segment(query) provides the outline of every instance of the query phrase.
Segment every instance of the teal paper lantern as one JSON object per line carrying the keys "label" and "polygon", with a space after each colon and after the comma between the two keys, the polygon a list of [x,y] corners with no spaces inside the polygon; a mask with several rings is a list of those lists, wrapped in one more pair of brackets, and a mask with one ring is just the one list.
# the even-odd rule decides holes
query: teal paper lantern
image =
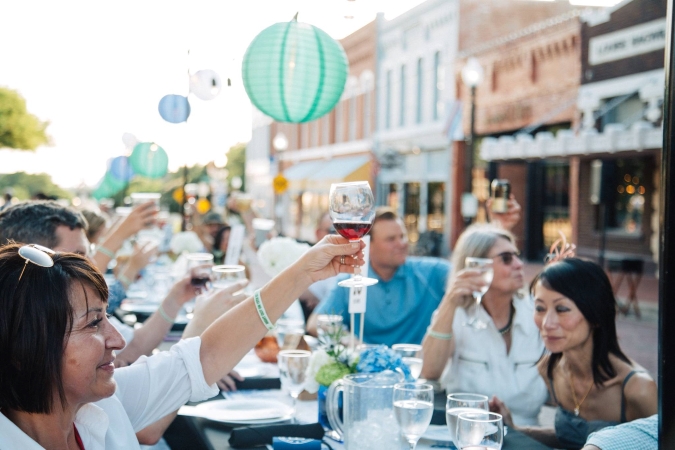
{"label": "teal paper lantern", "polygon": [[136,174],[150,178],[160,178],[166,175],[168,168],[168,155],[159,145],[149,142],[143,142],[136,145],[129,157],[129,161],[133,170]]}
{"label": "teal paper lantern", "polygon": [[267,28],[257,35],[247,49],[242,66],[242,75],[245,89],[251,101],[257,108],[277,121],[282,122],[301,123],[314,120],[328,113],[338,102],[343,92],[348,74],[348,60],[341,45],[322,30],[309,24],[297,22],[294,18],[291,22],[277,23]]}

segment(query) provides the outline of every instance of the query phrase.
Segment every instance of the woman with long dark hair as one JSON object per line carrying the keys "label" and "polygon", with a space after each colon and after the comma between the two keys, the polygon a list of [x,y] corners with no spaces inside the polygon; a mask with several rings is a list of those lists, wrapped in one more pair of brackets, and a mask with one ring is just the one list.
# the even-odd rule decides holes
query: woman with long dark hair
{"label": "woman with long dark hair", "polygon": [[[616,304],[610,281],[602,268],[595,263],[576,258],[567,258],[550,264],[532,281],[531,290],[535,303],[534,319],[547,351],[538,363],[539,371],[549,390],[550,397],[558,407],[555,419],[555,429],[521,428],[526,433],[554,448],[582,448],[590,433],[605,427],[653,415],[657,412],[657,386],[647,372],[623,353],[619,345],[615,326]],[[512,426],[510,411],[499,399],[493,399],[492,408],[503,415],[505,423]]]}

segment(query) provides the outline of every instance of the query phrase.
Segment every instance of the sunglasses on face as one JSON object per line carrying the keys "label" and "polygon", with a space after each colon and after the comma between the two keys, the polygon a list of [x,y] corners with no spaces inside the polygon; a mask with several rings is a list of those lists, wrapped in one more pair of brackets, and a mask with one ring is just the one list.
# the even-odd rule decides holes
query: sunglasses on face
{"label": "sunglasses on face", "polygon": [[514,257],[519,257],[521,252],[518,251],[514,252],[503,252],[499,254],[492,258],[501,258],[503,264],[507,265],[511,265],[514,259]]}
{"label": "sunglasses on face", "polygon": [[17,285],[21,280],[25,270],[29,262],[41,267],[47,268],[52,267],[54,263],[51,255],[55,254],[54,250],[35,244],[29,244],[19,248],[18,252],[19,256],[25,260],[25,264],[17,281]]}

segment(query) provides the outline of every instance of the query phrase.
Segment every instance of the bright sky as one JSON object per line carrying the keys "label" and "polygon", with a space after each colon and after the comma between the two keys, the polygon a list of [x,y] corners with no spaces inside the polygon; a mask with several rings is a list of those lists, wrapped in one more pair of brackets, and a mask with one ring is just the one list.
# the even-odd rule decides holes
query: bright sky
{"label": "bright sky", "polygon": [[[50,174],[56,183],[67,188],[83,184],[94,185],[104,175],[107,160],[127,152],[121,138],[128,131],[142,141],[155,141],[168,152],[171,171],[184,164],[205,163],[223,154],[232,144],[249,141],[251,130],[251,107],[241,81],[241,60],[248,45],[258,32],[276,22],[289,21],[297,11],[300,21],[316,25],[335,38],[341,38],[373,20],[377,11],[384,11],[387,18],[392,18],[422,2],[417,0],[239,0],[145,0],[85,1],[81,0],[23,0],[6,2],[1,6],[0,49],[0,85],[17,90],[26,98],[29,111],[50,123],[48,130],[54,145],[40,148],[34,153],[0,149],[0,173],[25,172]],[[192,110],[187,124],[170,124],[161,119],[156,107],[165,94],[188,94],[188,69],[192,72],[202,69],[214,69],[224,80],[232,78],[232,87],[225,88],[215,100],[205,101],[189,96]],[[350,10],[354,19],[343,18]]]}

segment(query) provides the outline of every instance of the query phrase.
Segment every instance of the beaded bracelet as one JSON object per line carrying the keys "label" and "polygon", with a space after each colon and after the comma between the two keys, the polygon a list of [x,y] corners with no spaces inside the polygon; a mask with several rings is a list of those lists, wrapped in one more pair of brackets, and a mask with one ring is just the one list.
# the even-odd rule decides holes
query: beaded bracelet
{"label": "beaded bracelet", "polygon": [[448,341],[452,339],[453,335],[452,333],[442,333],[434,331],[431,327],[427,327],[427,334],[431,337],[441,340],[443,340]]}
{"label": "beaded bracelet", "polygon": [[107,256],[112,259],[116,258],[115,257],[115,253],[103,246],[100,245],[96,247],[96,251],[101,253]]}
{"label": "beaded bracelet", "polygon": [[117,277],[120,282],[124,285],[125,289],[129,287],[132,283],[132,281],[127,277],[123,274],[119,274]]}
{"label": "beaded bracelet", "polygon": [[159,313],[162,318],[171,325],[173,325],[175,321],[175,319],[172,319],[164,310],[161,304],[160,303],[158,310]]}
{"label": "beaded bracelet", "polygon": [[159,311],[159,315],[171,325],[176,321],[176,319],[172,319],[164,310],[164,308],[162,308],[162,305],[159,305],[159,308],[157,308],[157,311]]}
{"label": "beaded bracelet", "polygon": [[260,296],[260,290],[256,290],[254,293],[254,302],[256,309],[263,324],[270,331],[274,329],[274,326],[268,316],[265,309]]}

